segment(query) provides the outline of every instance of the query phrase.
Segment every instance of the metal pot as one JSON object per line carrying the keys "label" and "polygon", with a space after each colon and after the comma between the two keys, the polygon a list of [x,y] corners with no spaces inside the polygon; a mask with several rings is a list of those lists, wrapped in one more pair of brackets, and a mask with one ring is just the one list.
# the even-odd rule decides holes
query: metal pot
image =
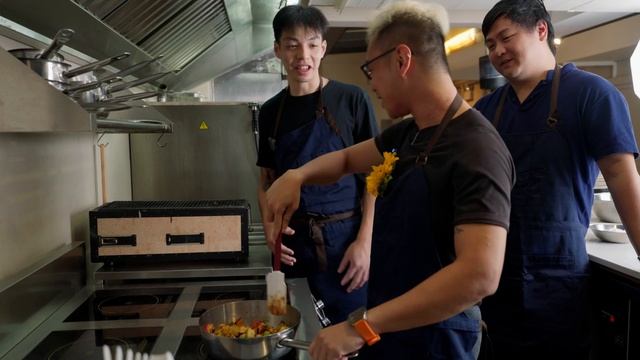
{"label": "metal pot", "polygon": [[[292,347],[307,351],[310,343],[293,339],[300,321],[300,312],[292,306],[287,306],[287,315],[279,316],[271,314],[268,310],[266,300],[247,300],[226,303],[216,306],[207,311],[200,317],[199,321],[201,336],[208,347],[209,355],[214,358],[237,359],[243,360],[271,358],[278,358],[288,353]],[[204,327],[207,323],[216,326],[236,321],[240,317],[248,324],[255,320],[264,321],[271,326],[276,326],[283,320],[289,328],[272,335],[247,339],[239,339],[214,335],[206,331]]]}

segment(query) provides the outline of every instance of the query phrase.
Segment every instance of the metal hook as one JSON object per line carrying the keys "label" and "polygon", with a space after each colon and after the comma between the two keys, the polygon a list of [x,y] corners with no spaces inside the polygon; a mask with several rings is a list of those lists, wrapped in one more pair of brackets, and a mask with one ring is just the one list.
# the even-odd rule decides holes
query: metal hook
{"label": "metal hook", "polygon": [[161,133],[159,137],[158,137],[156,141],[156,145],[161,148],[162,148],[166,147],[168,143],[161,144],[160,141],[165,134],[166,133]]}

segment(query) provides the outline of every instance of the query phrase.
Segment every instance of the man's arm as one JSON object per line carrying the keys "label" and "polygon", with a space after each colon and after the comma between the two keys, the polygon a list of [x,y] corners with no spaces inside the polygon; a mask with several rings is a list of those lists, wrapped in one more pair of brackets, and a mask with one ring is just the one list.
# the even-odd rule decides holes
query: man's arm
{"label": "man's arm", "polygon": [[[506,244],[506,230],[500,226],[483,224],[466,224],[455,226],[455,242],[456,260],[402,295],[367,311],[368,322],[377,333],[395,332],[427,325],[445,320],[467,309],[489,295],[493,294],[497,289],[502,268]],[[363,344],[363,340],[350,325],[344,322],[322,330],[311,345],[310,352],[315,359],[317,354],[328,354],[335,358],[359,349]]]}
{"label": "man's arm", "polygon": [[406,293],[396,298],[368,311],[369,323],[380,333],[399,331],[435,323],[445,320],[476,304],[485,297],[494,293],[497,289],[503,264],[507,231],[500,226],[483,224],[466,224],[455,226],[455,242],[456,260]]}
{"label": "man's arm", "polygon": [[335,182],[345,175],[352,173],[365,173],[370,171],[371,166],[380,163],[383,159],[372,138],[342,150],[329,153],[316,158],[299,168],[290,170],[277,179],[271,186],[266,194],[266,203],[269,210],[266,214],[268,217],[264,221],[273,223],[272,231],[276,231],[283,224],[287,226],[292,215],[299,206],[300,188],[303,184],[330,184]]}
{"label": "man's arm", "polygon": [[606,182],[624,226],[633,246],[635,247],[636,254],[640,255],[640,178],[637,172],[635,162],[632,154],[628,153],[610,154],[598,160],[598,165]]}
{"label": "man's arm", "polygon": [[342,273],[347,270],[341,281],[342,286],[348,285],[347,293],[360,288],[368,281],[369,271],[371,246],[373,222],[375,207],[375,197],[368,193],[365,187],[362,199],[362,217],[358,233],[356,238],[347,249],[338,268],[338,272]]}

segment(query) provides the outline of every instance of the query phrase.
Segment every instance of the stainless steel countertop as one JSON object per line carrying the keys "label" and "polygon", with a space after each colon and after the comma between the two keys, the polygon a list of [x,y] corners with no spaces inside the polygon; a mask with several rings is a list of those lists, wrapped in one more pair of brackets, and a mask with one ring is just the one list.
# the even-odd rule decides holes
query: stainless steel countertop
{"label": "stainless steel countertop", "polygon": [[586,244],[587,252],[591,261],[595,263],[606,267],[610,269],[632,277],[640,281],[640,261],[631,243],[613,243],[601,241],[595,237],[591,230],[588,230],[586,237]]}

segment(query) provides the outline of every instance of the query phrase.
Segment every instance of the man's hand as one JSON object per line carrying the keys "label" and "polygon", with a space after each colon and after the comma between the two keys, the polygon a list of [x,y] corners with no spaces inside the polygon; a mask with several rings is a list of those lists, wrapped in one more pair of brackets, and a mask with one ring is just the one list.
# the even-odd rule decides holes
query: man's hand
{"label": "man's hand", "polygon": [[[277,231],[273,231],[273,222],[267,222],[263,224],[264,228],[267,245],[271,252],[275,254],[275,249],[274,249],[276,238],[272,235],[273,233],[277,234]],[[293,250],[287,247],[281,243],[281,263],[291,266],[293,266],[296,261]],[[292,235],[296,232],[292,228],[288,227],[283,231],[283,234],[288,235]]]}
{"label": "man's hand", "polygon": [[275,241],[276,237],[281,229],[288,229],[288,225],[292,215],[298,208],[300,200],[300,190],[303,183],[303,180],[294,169],[288,171],[275,181],[266,192],[266,204],[269,210],[268,219],[264,222],[272,222],[273,224],[269,232],[271,238]]}
{"label": "man's hand", "polygon": [[338,273],[343,273],[346,269],[346,272],[342,278],[341,283],[342,286],[347,286],[347,293],[361,288],[368,281],[370,260],[370,246],[371,242],[359,237],[350,244],[345,253],[338,268]]}
{"label": "man's hand", "polygon": [[344,359],[349,354],[358,350],[364,345],[364,341],[360,335],[346,322],[342,322],[338,324],[321,330],[313,341],[309,349],[309,353],[314,360],[325,360]]}

